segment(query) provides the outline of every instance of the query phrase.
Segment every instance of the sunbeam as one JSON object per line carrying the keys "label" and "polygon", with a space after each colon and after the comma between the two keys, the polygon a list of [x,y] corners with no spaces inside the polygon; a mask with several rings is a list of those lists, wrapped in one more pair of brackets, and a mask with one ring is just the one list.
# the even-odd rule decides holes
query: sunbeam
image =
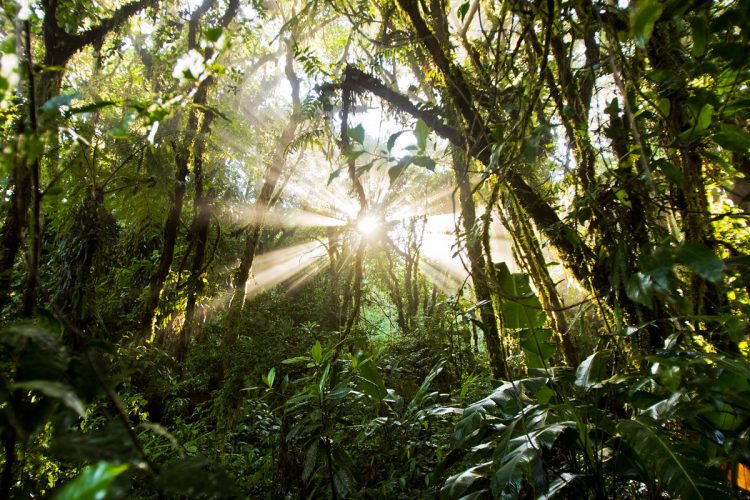
{"label": "sunbeam", "polygon": [[251,278],[246,285],[246,299],[252,297],[300,274],[315,269],[320,270],[325,266],[312,266],[316,261],[326,256],[325,248],[317,240],[305,243],[259,255],[253,264],[253,269],[259,270]]}
{"label": "sunbeam", "polygon": [[[302,209],[291,209],[276,207],[265,213],[264,220],[265,225],[276,227],[321,227],[340,226],[345,224],[346,220],[333,216],[333,213],[328,214]],[[251,223],[257,219],[259,215],[262,215],[262,209],[256,206],[240,205],[236,205],[231,212],[236,217],[244,223]]]}

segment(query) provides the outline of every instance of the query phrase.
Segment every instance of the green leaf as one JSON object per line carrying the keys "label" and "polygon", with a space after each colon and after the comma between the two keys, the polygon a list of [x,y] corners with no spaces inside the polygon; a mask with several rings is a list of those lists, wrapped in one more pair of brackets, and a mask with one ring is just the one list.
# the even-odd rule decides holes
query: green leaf
{"label": "green leaf", "polygon": [[88,466],[84,470],[78,477],[67,483],[63,487],[55,496],[55,500],[99,500],[107,497],[111,485],[115,478],[127,469],[128,465],[116,465],[103,461],[93,466]]}
{"label": "green leaf", "polygon": [[552,330],[544,328],[534,328],[532,329],[524,329],[519,332],[519,342],[526,356],[527,368],[532,369],[542,369],[549,366],[549,360],[555,352],[557,348],[556,343],[549,341],[552,337]]}
{"label": "green leaf", "polygon": [[330,364],[326,364],[318,385],[319,393],[323,394],[328,381],[328,379],[330,372],[331,366]]}
{"label": "green leaf", "polygon": [[710,125],[712,120],[714,109],[712,105],[708,104],[704,104],[700,109],[695,123],[694,132],[698,133],[702,132],[707,129]]}
{"label": "green leaf", "polygon": [[388,152],[391,152],[398,138],[407,131],[400,131],[390,135],[387,141],[387,148]]}
{"label": "green leaf", "polygon": [[680,449],[671,443],[666,435],[661,433],[658,424],[643,417],[631,420],[623,420],[617,426],[617,430],[622,436],[625,442],[633,449],[648,472],[660,480],[665,490],[670,492],[674,498],[694,499],[713,498],[729,498],[728,494],[721,482],[722,478],[716,471],[706,465],[707,457],[695,456],[704,450],[684,447]]}
{"label": "green leaf", "polygon": [[703,278],[709,281],[716,282],[722,279],[724,266],[723,262],[708,248],[698,243],[689,242],[682,245],[677,249],[675,256],[677,262],[686,266]]}
{"label": "green leaf", "polygon": [[555,480],[551,482],[547,491],[544,495],[540,496],[538,500],[551,500],[559,498],[563,499],[574,498],[584,498],[587,496],[586,479],[585,475],[563,472]]}
{"label": "green leaf", "polygon": [[540,301],[531,289],[528,275],[523,273],[511,273],[504,262],[497,265],[499,286],[502,297],[502,309],[504,325],[508,328],[527,328],[531,329],[543,327],[547,317],[542,310]]}
{"label": "green leaf", "polygon": [[364,143],[365,133],[363,126],[360,124],[353,128],[347,128],[347,134],[352,140],[361,145]]}
{"label": "green leaf", "polygon": [[588,390],[606,378],[608,373],[608,365],[611,355],[611,351],[605,350],[596,352],[585,359],[579,366],[576,371],[575,385]]}
{"label": "green leaf", "polygon": [[697,18],[691,20],[691,26],[693,39],[692,54],[695,57],[699,57],[705,53],[707,43],[709,35],[708,24],[705,19]]}
{"label": "green leaf", "polygon": [[639,0],[631,11],[630,16],[630,21],[631,31],[638,47],[644,50],[652,34],[655,22],[660,18],[663,10],[663,5],[656,0]]}
{"label": "green leaf", "polygon": [[366,358],[361,353],[358,357],[358,362],[356,368],[360,375],[360,386],[362,391],[373,399],[378,404],[387,394],[384,381],[379,371],[371,358]]}
{"label": "green leaf", "polygon": [[215,28],[209,28],[204,30],[203,33],[206,40],[210,42],[214,42],[218,41],[221,36],[223,32],[222,28],[217,27]]}
{"label": "green leaf", "polygon": [[272,388],[275,379],[276,373],[275,367],[273,367],[269,370],[268,374],[263,376],[263,382],[270,388]]}
{"label": "green leaf", "polygon": [[322,352],[322,347],[319,341],[316,341],[311,350],[311,355],[314,361],[318,363],[322,361],[323,357]]}
{"label": "green leaf", "polygon": [[392,185],[408,166],[412,162],[413,156],[407,155],[399,160],[397,164],[389,169],[388,172],[390,182]]}
{"label": "green leaf", "polygon": [[346,498],[350,492],[352,487],[353,479],[349,471],[341,467],[335,469],[333,476],[335,489],[339,497],[340,496]]}
{"label": "green leaf", "polygon": [[130,125],[132,121],[136,118],[137,114],[135,110],[129,110],[125,115],[121,121],[113,128],[109,131],[109,135],[115,138],[128,138],[128,130]]}
{"label": "green leaf", "polygon": [[422,408],[422,407],[431,385],[434,380],[443,370],[446,360],[443,359],[434,365],[426,377],[413,397],[409,404],[408,409],[412,413]]}
{"label": "green leaf", "polygon": [[14,383],[11,387],[15,389],[30,390],[40,392],[46,396],[59,400],[75,412],[80,416],[84,416],[85,410],[82,402],[78,397],[73,389],[66,384],[57,381],[41,380],[33,380],[29,381]]}
{"label": "green leaf", "polygon": [[281,361],[282,364],[297,364],[309,362],[312,358],[305,356],[299,356],[297,357],[289,358]]}
{"label": "green leaf", "polygon": [[314,439],[310,446],[309,446],[305,455],[305,459],[302,474],[302,480],[307,481],[312,475],[315,469],[317,463],[319,444],[319,439]]}
{"label": "green leaf", "polygon": [[327,183],[327,185],[330,185],[334,179],[335,180],[341,174],[343,170],[342,168],[337,168],[339,169],[334,170],[329,176]]}
{"label": "green leaf", "polygon": [[359,157],[365,153],[365,150],[360,149],[360,150],[350,151],[346,154],[348,162],[355,162]]}
{"label": "green leaf", "polygon": [[412,158],[411,162],[416,165],[423,167],[433,172],[436,166],[436,162],[432,159],[426,156],[416,156]]}
{"label": "green leaf", "polygon": [[653,293],[654,287],[652,277],[641,272],[638,272],[628,278],[625,284],[625,292],[629,299],[637,303],[651,308],[653,297]]}
{"label": "green leaf", "polygon": [[344,382],[338,385],[333,389],[326,395],[326,399],[331,400],[338,400],[343,399],[352,392],[352,389]]}
{"label": "green leaf", "polygon": [[457,12],[458,17],[462,20],[463,22],[470,6],[470,1],[467,0],[458,7]]}
{"label": "green leaf", "polygon": [[98,101],[100,102],[90,103],[79,107],[75,107],[70,109],[70,114],[79,114],[91,112],[111,106],[115,106],[119,104],[117,101],[109,100]]}
{"label": "green leaf", "polygon": [[54,112],[60,108],[69,105],[72,101],[81,97],[77,92],[65,92],[67,93],[62,93],[50,99],[44,103],[41,107],[42,111],[46,113]]}
{"label": "green leaf", "polygon": [[460,497],[479,480],[486,479],[488,471],[489,472],[493,462],[485,462],[478,465],[474,466],[448,478],[444,486],[441,490],[441,497],[451,499]]}
{"label": "green leaf", "polygon": [[521,157],[525,162],[530,164],[535,162],[537,158],[539,147],[540,142],[542,138],[542,134],[536,129],[533,134],[523,139]]}
{"label": "green leaf", "polygon": [[721,147],[730,151],[742,154],[750,154],[750,134],[745,130],[737,125],[729,124],[721,124],[719,127],[719,131],[714,135],[714,139]]}
{"label": "green leaf", "polygon": [[416,124],[414,134],[416,138],[419,151],[424,151],[426,147],[426,142],[430,132],[430,130],[426,123],[423,120],[419,119]]}
{"label": "green leaf", "polygon": [[371,170],[375,163],[375,159],[372,160],[356,168],[355,173],[355,177],[359,177],[370,170]]}

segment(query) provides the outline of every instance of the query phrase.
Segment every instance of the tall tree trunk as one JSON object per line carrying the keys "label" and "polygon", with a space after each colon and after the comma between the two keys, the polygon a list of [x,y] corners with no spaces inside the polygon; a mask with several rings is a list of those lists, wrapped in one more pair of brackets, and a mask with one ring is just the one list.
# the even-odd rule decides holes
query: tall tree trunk
{"label": "tall tree trunk", "polygon": [[577,351],[571,340],[568,325],[563,310],[563,305],[554,282],[549,273],[539,241],[521,208],[512,197],[507,202],[509,218],[506,225],[510,229],[516,247],[519,251],[522,262],[538,291],[541,302],[564,358],[568,366],[577,366],[579,360]]}
{"label": "tall tree trunk", "polygon": [[498,317],[495,311],[486,271],[486,265],[483,253],[481,239],[475,233],[476,210],[468,170],[469,159],[460,152],[454,149],[453,154],[453,167],[456,181],[458,185],[461,216],[465,238],[465,243],[476,300],[480,304],[479,309],[480,318],[483,326],[485,344],[495,378],[509,378],[509,373],[505,360],[507,356],[500,335],[498,327]]}
{"label": "tall tree trunk", "polygon": [[190,268],[190,275],[186,284],[188,294],[183,325],[175,351],[175,356],[179,359],[183,358],[187,348],[195,311],[197,298],[203,289],[203,281],[204,263],[207,245],[211,215],[211,203],[206,194],[204,183],[205,179],[204,162],[205,149],[213,118],[213,114],[207,113],[204,118],[199,135],[196,139],[193,156],[194,188],[195,189],[194,202],[195,212],[194,219],[191,225],[191,236],[194,249],[193,257]]}

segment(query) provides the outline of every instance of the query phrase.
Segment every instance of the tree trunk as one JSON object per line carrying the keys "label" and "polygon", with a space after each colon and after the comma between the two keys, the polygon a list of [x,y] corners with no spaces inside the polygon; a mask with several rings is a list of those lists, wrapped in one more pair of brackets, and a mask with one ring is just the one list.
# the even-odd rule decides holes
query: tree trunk
{"label": "tree trunk", "polygon": [[498,317],[495,311],[487,277],[481,239],[474,234],[476,215],[476,211],[468,171],[468,165],[469,159],[455,149],[453,153],[453,167],[457,184],[459,188],[459,198],[463,228],[465,236],[465,243],[476,300],[480,304],[479,309],[480,317],[483,327],[485,343],[494,377],[501,379],[510,377],[505,361],[507,357],[498,328]]}

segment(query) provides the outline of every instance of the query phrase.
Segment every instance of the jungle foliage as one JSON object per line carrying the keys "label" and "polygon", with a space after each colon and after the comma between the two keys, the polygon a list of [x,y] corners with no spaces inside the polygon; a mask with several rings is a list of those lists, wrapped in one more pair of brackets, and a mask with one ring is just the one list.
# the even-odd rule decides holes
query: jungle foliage
{"label": "jungle foliage", "polygon": [[542,498],[750,498],[750,476],[750,0],[501,0],[275,0],[5,0],[0,28],[0,183],[0,498]]}

